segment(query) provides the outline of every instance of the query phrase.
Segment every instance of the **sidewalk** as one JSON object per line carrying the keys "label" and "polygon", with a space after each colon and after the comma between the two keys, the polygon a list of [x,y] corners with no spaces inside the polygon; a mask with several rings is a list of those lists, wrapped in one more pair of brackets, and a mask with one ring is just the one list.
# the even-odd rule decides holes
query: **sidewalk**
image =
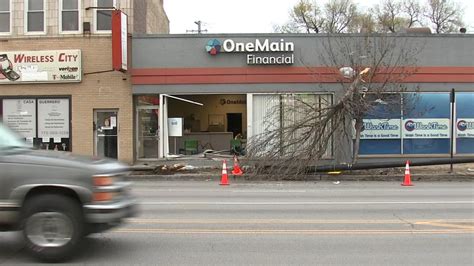
{"label": "sidewalk", "polygon": [[[404,176],[405,167],[393,168],[387,168],[367,170],[360,170],[344,171],[339,174],[317,173],[294,177],[290,176],[264,175],[253,175],[247,171],[247,167],[241,163],[240,166],[244,171],[244,175],[240,176],[233,176],[231,172],[233,168],[233,159],[226,157],[205,158],[199,155],[182,157],[162,159],[149,162],[141,161],[132,166],[132,171],[131,178],[135,180],[189,180],[218,181],[221,177],[223,160],[226,159],[229,178],[236,180],[250,180],[254,181],[277,180],[288,180],[341,181],[401,181]],[[450,165],[418,166],[414,167],[410,167],[412,181],[474,181],[474,163],[467,164],[457,164],[453,165],[453,172],[450,172]]]}

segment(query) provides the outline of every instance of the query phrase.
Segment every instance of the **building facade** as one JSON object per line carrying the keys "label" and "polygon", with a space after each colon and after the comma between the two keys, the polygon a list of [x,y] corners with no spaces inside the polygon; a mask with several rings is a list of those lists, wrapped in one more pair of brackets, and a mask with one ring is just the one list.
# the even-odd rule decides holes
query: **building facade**
{"label": "building facade", "polygon": [[[337,70],[342,65],[332,65],[328,60],[335,51],[328,41],[336,43],[345,38],[355,46],[367,36],[363,35],[245,34],[211,35],[177,35],[134,36],[132,81],[136,118],[135,152],[137,159],[148,159],[186,152],[186,140],[198,140],[196,151],[229,149],[229,142],[239,134],[245,141],[265,132],[264,122],[279,106],[281,110],[297,98],[323,107],[338,101],[344,93]],[[416,48],[416,65],[407,66],[412,72],[400,82],[407,88],[402,92],[393,93],[397,107],[382,115],[371,111],[364,120],[365,128],[361,138],[360,157],[367,158],[449,157],[453,146],[454,156],[472,156],[474,152],[474,113],[470,106],[474,98],[474,55],[470,50],[474,43],[474,35],[387,35],[386,38],[405,51]],[[352,147],[351,140],[333,139],[325,157],[347,163]],[[183,122],[185,131],[171,136],[170,126]],[[281,125],[284,113],[273,113],[273,127]],[[455,101],[452,106],[450,96],[454,89]],[[409,102],[416,98],[416,103],[407,108]],[[408,63],[411,55],[406,53]],[[367,58],[363,53],[358,58]]]}
{"label": "building facade", "polygon": [[118,9],[128,17],[128,34],[136,32],[144,34],[169,33],[169,22],[163,7],[163,0],[77,0],[73,1],[57,0],[0,0],[0,7],[0,99],[0,116],[3,122],[21,134],[33,146],[43,149],[65,150],[80,154],[112,157],[130,163],[134,161],[133,140],[133,105],[129,72],[112,71],[112,24],[111,20],[112,10]]}

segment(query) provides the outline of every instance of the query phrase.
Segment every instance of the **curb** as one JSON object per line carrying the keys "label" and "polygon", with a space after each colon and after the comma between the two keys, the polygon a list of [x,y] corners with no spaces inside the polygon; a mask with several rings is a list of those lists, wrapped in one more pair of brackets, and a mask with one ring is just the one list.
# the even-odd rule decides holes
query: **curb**
{"label": "curb", "polygon": [[[396,181],[403,182],[403,176],[391,175],[336,175],[338,176],[322,174],[320,175],[294,176],[296,177],[288,176],[262,175],[257,176],[251,175],[235,176],[229,175],[230,180],[249,182],[256,181],[384,181],[391,182]],[[136,175],[130,175],[130,180],[142,181],[175,181],[179,180],[184,181],[220,181],[220,173],[208,172],[210,173],[186,173],[163,175],[152,174]],[[419,174],[410,176],[412,181],[438,181],[442,182],[446,181],[459,182],[470,182],[474,181],[474,174],[462,174],[456,173],[454,174],[440,174],[436,175],[430,174]]]}

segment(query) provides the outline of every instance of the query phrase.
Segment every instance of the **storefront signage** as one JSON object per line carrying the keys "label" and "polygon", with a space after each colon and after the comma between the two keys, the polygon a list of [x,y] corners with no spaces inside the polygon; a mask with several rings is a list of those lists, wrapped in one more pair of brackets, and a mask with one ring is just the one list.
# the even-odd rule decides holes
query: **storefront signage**
{"label": "storefront signage", "polygon": [[10,128],[22,136],[28,139],[36,137],[36,100],[32,99],[3,99],[3,122]]}
{"label": "storefront signage", "polygon": [[363,129],[360,138],[363,139],[401,139],[401,130],[400,126],[401,120],[399,119],[363,119]]}
{"label": "storefront signage", "polygon": [[81,54],[81,50],[56,50],[52,51],[24,51],[4,52],[0,51],[0,84],[27,83],[47,83],[70,82],[80,82],[82,77]]}
{"label": "storefront signage", "polygon": [[127,46],[128,39],[128,35],[127,26],[128,28],[127,15],[119,10],[113,10],[112,13],[112,64],[114,70],[123,72],[127,71],[128,67],[128,44]]}
{"label": "storefront signage", "polygon": [[403,138],[409,138],[413,139],[422,138],[450,138],[450,123],[449,119],[404,119],[403,122]]}
{"label": "storefront signage", "polygon": [[294,52],[294,42],[286,42],[283,38],[278,41],[270,41],[269,39],[261,40],[257,39],[253,42],[237,42],[231,39],[225,39],[222,47],[224,52]]}
{"label": "storefront signage", "polygon": [[219,101],[221,105],[224,105],[229,104],[227,105],[236,104],[246,104],[246,100],[240,99],[235,100],[222,98],[223,99],[219,99],[221,100]]}
{"label": "storefront signage", "polygon": [[461,138],[474,138],[474,119],[470,118],[471,119],[457,119],[456,124],[456,137]]}
{"label": "storefront signage", "polygon": [[262,40],[258,39],[248,42],[238,42],[232,39],[226,39],[221,43],[218,39],[213,39],[208,41],[206,46],[206,50],[209,54],[214,55],[221,53],[247,53],[246,58],[246,63],[249,65],[290,65],[294,63],[294,53],[295,46],[293,42],[286,41],[282,39],[275,41],[267,39]]}
{"label": "storefront signage", "polygon": [[38,138],[69,138],[69,99],[38,99]]}
{"label": "storefront signage", "polygon": [[171,137],[182,137],[183,135],[183,118],[168,118],[168,135]]}

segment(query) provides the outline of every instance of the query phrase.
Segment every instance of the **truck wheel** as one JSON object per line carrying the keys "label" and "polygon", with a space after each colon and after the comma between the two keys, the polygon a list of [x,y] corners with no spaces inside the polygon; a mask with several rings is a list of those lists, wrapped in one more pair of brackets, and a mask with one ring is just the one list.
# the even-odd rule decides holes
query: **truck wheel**
{"label": "truck wheel", "polygon": [[33,256],[45,261],[60,261],[69,258],[73,253],[79,244],[84,234],[84,226],[81,208],[79,203],[70,197],[58,195],[38,195],[26,201],[22,215],[22,227],[27,249]]}

